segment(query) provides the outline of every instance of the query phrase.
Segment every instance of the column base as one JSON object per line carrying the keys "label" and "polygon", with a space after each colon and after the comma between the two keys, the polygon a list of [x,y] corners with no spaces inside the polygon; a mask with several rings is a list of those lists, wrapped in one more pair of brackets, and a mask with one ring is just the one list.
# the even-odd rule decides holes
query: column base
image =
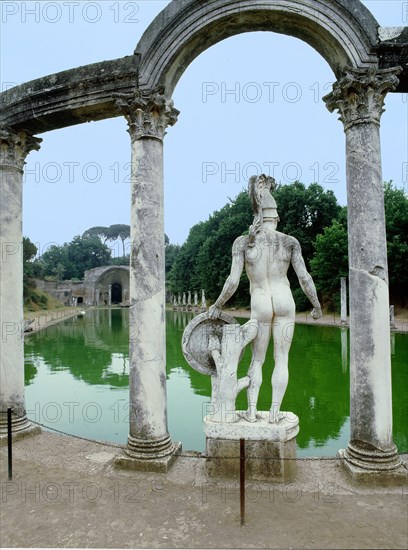
{"label": "column base", "polygon": [[245,439],[246,468],[246,478],[249,480],[266,481],[278,483],[284,483],[292,481],[297,475],[297,458],[296,436],[299,430],[297,417],[291,413],[281,413],[287,415],[276,424],[269,423],[269,412],[258,412],[259,420],[253,424],[241,419],[233,423],[212,422],[205,417],[204,422],[204,427],[206,435],[206,469],[208,476],[238,479],[240,470],[240,438]]}
{"label": "column base", "polygon": [[125,449],[123,454],[115,457],[114,462],[115,467],[129,470],[150,472],[167,473],[179,454],[181,453],[182,447],[181,442],[172,442],[171,446],[168,450],[166,455],[155,454],[154,452],[150,453],[145,453],[143,456],[137,453],[134,453],[129,447]]}
{"label": "column base", "polygon": [[339,450],[336,457],[340,460],[340,467],[354,483],[363,484],[396,485],[407,483],[408,479],[408,470],[404,467],[395,447],[390,451],[386,452],[382,452],[378,450],[362,450],[351,444],[349,444],[348,448]]}
{"label": "column base", "polygon": [[[28,436],[36,435],[41,433],[41,427],[34,425],[28,420],[26,416],[19,417],[12,415],[12,440],[13,442]],[[0,446],[4,446],[7,445],[8,438],[7,415],[3,413],[0,416]]]}

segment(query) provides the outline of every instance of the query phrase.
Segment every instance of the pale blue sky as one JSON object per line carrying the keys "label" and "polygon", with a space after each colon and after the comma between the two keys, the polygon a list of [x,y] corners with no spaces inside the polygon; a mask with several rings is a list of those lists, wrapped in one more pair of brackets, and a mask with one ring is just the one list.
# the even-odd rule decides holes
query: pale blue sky
{"label": "pale blue sky", "polygon": [[[181,111],[178,123],[168,131],[165,141],[165,229],[172,242],[182,244],[191,226],[204,219],[243,189],[249,176],[262,171],[273,174],[278,181],[289,184],[298,178],[306,184],[315,181],[334,191],[341,204],[346,204],[344,138],[343,128],[336,115],[328,112],[320,98],[330,90],[333,73],[322,57],[309,46],[295,38],[272,33],[245,33],[223,41],[200,55],[189,67],[181,79],[174,93],[175,106]],[[43,253],[49,244],[67,241],[91,226],[130,222],[130,188],[128,179],[130,156],[130,142],[124,119],[118,118],[42,134],[43,142],[41,150],[30,154],[27,160],[24,194],[24,234],[31,238]],[[136,2],[1,2],[1,89],[33,79],[74,67],[131,54],[146,27],[169,2],[160,0],[140,0]],[[408,95],[388,94],[382,122],[383,177],[407,188],[408,134]],[[408,3],[400,0],[368,0],[364,2],[382,26],[408,25]]]}

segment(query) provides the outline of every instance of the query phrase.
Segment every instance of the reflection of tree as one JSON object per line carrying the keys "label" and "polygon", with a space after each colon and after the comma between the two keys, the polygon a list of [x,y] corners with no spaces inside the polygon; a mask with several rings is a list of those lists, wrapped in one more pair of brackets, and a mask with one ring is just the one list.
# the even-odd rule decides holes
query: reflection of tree
{"label": "reflection of tree", "polygon": [[[343,425],[349,415],[349,391],[348,372],[342,373],[341,356],[341,334],[339,329],[330,327],[321,327],[305,325],[297,325],[289,359],[290,379],[282,409],[296,413],[300,419],[300,430],[297,440],[300,447],[307,447],[312,440],[316,446],[323,446],[331,438],[338,438]],[[198,373],[188,366],[181,352],[181,343],[182,328],[175,328],[173,322],[168,322],[167,335],[168,373],[174,366],[181,367],[188,375],[195,394],[211,397],[210,377]],[[263,382],[258,402],[259,410],[269,410],[271,403],[271,377],[273,365],[273,343],[269,347],[263,373]],[[251,357],[250,345],[248,346],[239,366],[238,377],[244,376],[248,369]],[[247,409],[246,393],[242,391],[237,400],[237,408],[243,410]],[[246,322],[243,318],[240,323]]]}
{"label": "reflection of tree", "polygon": [[119,374],[108,371],[112,363],[112,355],[118,352],[126,358],[128,354],[128,332],[121,329],[124,323],[121,317],[128,314],[128,310],[104,310],[104,313],[112,313],[110,329],[107,319],[101,319],[100,310],[96,310],[83,317],[78,317],[50,327],[46,330],[30,336],[29,343],[29,350],[36,356],[42,356],[52,372],[68,369],[74,377],[92,385],[98,384],[116,387],[125,387],[129,385],[129,376],[124,372]]}
{"label": "reflection of tree", "polygon": [[25,360],[24,370],[25,380],[25,384],[26,386],[30,385],[33,381],[37,374],[37,368],[32,361],[28,360]]}
{"label": "reflection of tree", "polygon": [[408,336],[404,334],[395,334],[395,355],[392,356],[392,384],[393,390],[392,394],[393,400],[393,409],[394,441],[398,448],[399,452],[408,452],[408,366],[408,346],[407,344]]}

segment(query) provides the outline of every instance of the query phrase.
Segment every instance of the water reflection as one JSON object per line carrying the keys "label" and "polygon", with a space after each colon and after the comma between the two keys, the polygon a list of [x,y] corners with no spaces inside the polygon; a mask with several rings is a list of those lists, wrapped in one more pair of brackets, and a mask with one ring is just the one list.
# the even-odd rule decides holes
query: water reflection
{"label": "water reflection", "polygon": [[[70,422],[63,415],[55,427],[69,432],[125,443],[128,431],[128,413],[129,359],[128,355],[129,311],[121,309],[101,309],[89,311],[83,316],[71,319],[25,338],[27,410],[33,407],[36,402],[45,403],[47,399],[63,403],[69,399],[75,399],[81,411],[89,401],[96,404],[102,409],[97,422],[87,424],[82,415]],[[334,455],[338,449],[347,445],[349,437],[349,412],[348,329],[297,324],[289,359],[289,383],[282,409],[292,411],[300,417],[300,431],[298,437],[299,456]],[[181,352],[181,339],[184,328],[194,313],[169,311],[167,315],[167,364],[169,428],[173,439],[182,441],[184,449],[205,450],[205,440],[202,427],[202,417],[210,400],[211,385],[209,377],[196,372],[187,365]],[[394,334],[393,372],[394,402],[394,428],[395,440],[401,452],[408,450],[408,436],[407,432],[408,406],[407,335]],[[270,343],[264,368],[264,380],[259,399],[259,410],[269,410],[271,403],[271,377],[273,365],[273,342]],[[249,366],[251,354],[248,347],[239,368],[239,376],[245,375]],[[242,410],[247,407],[245,391],[240,393],[236,406]]]}

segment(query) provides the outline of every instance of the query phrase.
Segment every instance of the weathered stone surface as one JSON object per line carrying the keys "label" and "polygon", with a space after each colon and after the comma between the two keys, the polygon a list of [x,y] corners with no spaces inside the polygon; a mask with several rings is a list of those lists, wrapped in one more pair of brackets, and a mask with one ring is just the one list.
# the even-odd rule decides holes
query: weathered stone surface
{"label": "weathered stone surface", "polygon": [[329,110],[338,109],[345,127],[347,172],[350,310],[350,444],[344,455],[345,460],[367,471],[395,469],[399,465],[392,434],[391,361],[390,353],[388,280],[383,185],[381,166],[379,124],[386,93],[394,89],[398,81],[396,77],[398,70],[376,71],[370,69],[365,72],[361,70],[347,70],[346,74],[334,87],[333,93],[325,98]]}
{"label": "weathered stone surface", "polygon": [[170,453],[162,457],[133,457],[126,450],[126,454],[122,454],[115,457],[113,462],[115,467],[122,469],[139,471],[152,472],[167,473],[175,461],[177,457],[181,452],[182,448],[181,443],[176,442],[172,444]]}
{"label": "weathered stone surface", "polygon": [[[346,450],[339,450],[337,455],[340,461],[340,468],[344,471],[351,481],[358,485],[382,485],[386,486],[395,485],[406,485],[408,481],[408,471],[401,461],[396,453],[396,448],[392,457],[388,456],[385,461],[382,468],[378,461],[379,455],[375,456],[375,462],[370,462],[366,457],[364,464],[360,465],[350,461],[350,447]],[[393,459],[393,463],[390,464],[390,458]]]}
{"label": "weathered stone surface", "polygon": [[240,438],[245,439],[245,455],[246,479],[251,480],[263,480],[280,483],[289,482],[295,478],[297,469],[296,464],[296,436],[299,430],[298,418],[291,413],[285,413],[286,417],[277,424],[269,423],[269,413],[261,412],[259,422],[251,424],[243,419],[234,424],[215,423],[204,418],[204,424],[206,436],[206,467],[208,475],[215,477],[239,478],[240,464]]}
{"label": "weathered stone surface", "polygon": [[402,72],[398,75],[399,82],[395,89],[396,92],[408,93],[408,27],[388,28],[380,28],[379,33],[380,42],[376,50],[380,69],[386,69],[398,66],[402,67]]}
{"label": "weathered stone surface", "polygon": [[24,161],[30,151],[39,149],[41,140],[32,136],[26,132],[17,132],[3,128],[0,132],[0,245],[1,256],[0,293],[1,343],[0,366],[0,433],[4,434],[7,430],[6,408],[13,408],[12,423],[13,433],[22,432],[30,428],[30,424],[26,418],[24,392],[24,362],[23,339],[24,322],[23,307],[23,246],[22,223],[22,178]]}
{"label": "weathered stone surface", "polygon": [[281,411],[282,417],[278,423],[269,423],[269,412],[262,411],[258,411],[258,422],[254,423],[247,422],[244,418],[244,411],[236,411],[239,417],[238,421],[232,424],[228,424],[214,421],[211,415],[204,417],[204,431],[207,438],[218,439],[229,439],[238,440],[243,437],[246,440],[267,440],[283,442],[295,438],[299,431],[299,419],[294,413]]}
{"label": "weathered stone surface", "polygon": [[120,115],[115,106],[115,94],[121,93],[128,94],[133,92],[137,81],[137,74],[138,56],[128,56],[120,59],[98,63],[72,69],[40,78],[10,89],[0,94],[1,113],[0,118],[0,126],[9,126],[15,129],[24,129],[36,134],[81,123],[115,117]]}
{"label": "weathered stone surface", "polygon": [[327,61],[336,75],[340,76],[342,69],[347,65],[364,67],[377,62],[374,50],[378,40],[377,30],[379,25],[370,12],[360,1],[353,0],[331,1],[302,0],[301,4],[284,0],[217,0],[203,3],[199,0],[174,0],[158,15],[145,32],[136,48],[135,53],[140,55],[139,84],[141,88],[151,89],[158,85],[164,85],[170,96],[180,77],[191,62],[204,50],[224,39],[243,32],[254,31],[271,31],[290,35],[302,39],[318,51]]}
{"label": "weathered stone surface", "polygon": [[182,339],[182,349],[185,359],[193,369],[202,374],[211,375],[216,375],[216,367],[209,345],[210,337],[215,334],[222,338],[222,330],[225,325],[235,325],[239,328],[239,323],[232,317],[223,313],[216,319],[209,318],[207,313],[203,313],[193,318],[187,326],[184,331]]}
{"label": "weathered stone surface", "polygon": [[[230,273],[219,296],[209,311],[209,318],[216,319],[220,315],[222,306],[233,296],[239,285],[244,267],[250,283],[251,307],[251,321],[257,321],[258,329],[252,343],[252,358],[248,373],[248,380],[240,379],[240,389],[248,386],[247,394],[248,406],[246,417],[249,422],[257,422],[257,404],[262,378],[262,369],[271,335],[274,343],[274,366],[272,378],[272,403],[270,411],[270,422],[278,422],[280,415],[280,409],[288,382],[288,357],[292,339],[295,319],[295,305],[287,277],[288,268],[292,266],[298,278],[301,287],[313,306],[311,314],[314,319],[320,318],[322,314],[314,283],[304,263],[299,242],[293,237],[276,230],[279,219],[276,202],[271,193],[276,185],[274,178],[263,175],[250,177],[248,186],[254,217],[247,236],[239,236],[234,242],[232,250],[232,261]],[[231,399],[224,398],[224,403],[229,411],[233,408]],[[213,382],[213,393],[218,387]]]}

